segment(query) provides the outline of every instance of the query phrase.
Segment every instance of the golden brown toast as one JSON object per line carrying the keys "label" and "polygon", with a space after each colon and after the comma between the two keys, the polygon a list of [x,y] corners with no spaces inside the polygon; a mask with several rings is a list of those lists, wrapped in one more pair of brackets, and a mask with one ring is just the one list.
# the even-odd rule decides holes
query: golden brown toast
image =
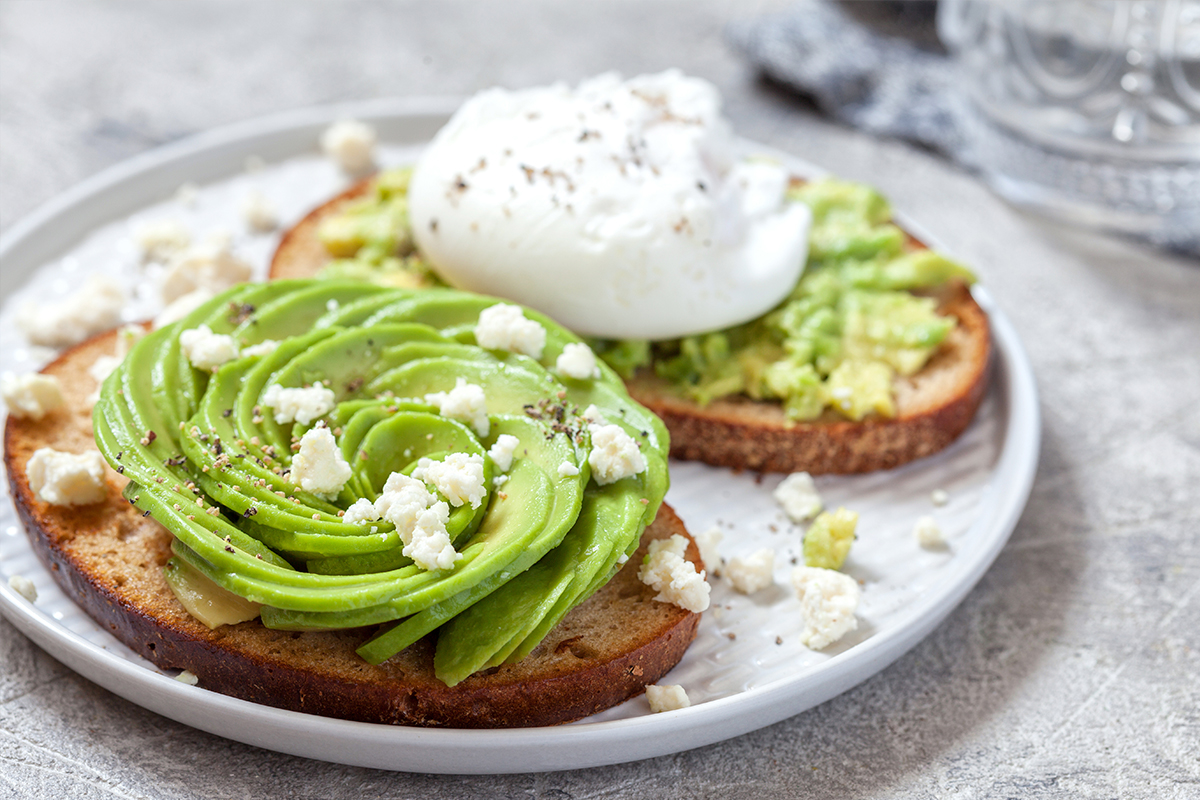
{"label": "golden brown toast", "polygon": [[[964,284],[952,282],[937,293],[940,313],[956,317],[958,324],[922,370],[909,378],[897,377],[894,386],[897,414],[893,419],[872,414],[860,422],[850,421],[828,409],[817,421],[788,422],[779,403],[732,395],[702,407],[675,391],[646,368],[626,384],[633,398],[660,416],[670,432],[672,457],[740,469],[775,472],[859,473],[895,467],[943,449],[963,432],[973,417],[985,393],[991,349],[987,317]],[[270,278],[313,277],[331,258],[316,235],[320,222],[368,192],[372,180],[368,177],[309,213],[285,235],[271,263]],[[916,250],[926,246],[909,234],[908,246]],[[569,328],[569,320],[559,320]]]}
{"label": "golden brown toast", "polygon": [[[458,727],[506,727],[551,725],[582,718],[632,698],[673,668],[695,636],[700,615],[653,599],[656,592],[638,580],[637,570],[649,540],[687,532],[678,517],[665,504],[643,537],[641,548],[615,578],[567,616],[524,661],[479,672],[450,689],[433,676],[433,642],[424,639],[377,667],[366,662],[354,652],[377,628],[300,633],[268,630],[257,620],[210,629],[187,614],[166,583],[161,568],[170,556],[171,533],[120,497],[125,479],[107,467],[108,497],[103,503],[81,507],[52,506],[34,498],[24,468],[31,454],[41,446],[79,453],[95,447],[87,398],[96,385],[87,369],[99,355],[113,353],[116,332],[106,333],[69,349],[43,371],[61,380],[67,405],[39,420],[9,418],[5,431],[5,463],[14,501],[37,553],[61,588],[119,640],[161,668],[191,670],[203,688],[268,705],[320,715],[379,723]],[[698,550],[692,541],[686,556],[701,568]]]}

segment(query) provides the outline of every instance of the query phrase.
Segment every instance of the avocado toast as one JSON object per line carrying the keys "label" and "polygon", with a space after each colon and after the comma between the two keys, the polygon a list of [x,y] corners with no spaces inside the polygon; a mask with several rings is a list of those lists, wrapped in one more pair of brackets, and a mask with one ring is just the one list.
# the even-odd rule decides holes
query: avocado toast
{"label": "avocado toast", "polygon": [[[674,665],[694,635],[698,615],[661,602],[636,578],[643,540],[684,532],[677,518],[660,504],[665,482],[665,435],[645,410],[644,469],[601,485],[589,481],[588,431],[573,400],[585,398],[620,420],[639,418],[637,407],[599,382],[566,387],[551,380],[532,357],[487,352],[470,344],[472,320],[496,301],[460,295],[432,305],[411,295],[337,283],[281,282],[237,287],[182,322],[148,335],[109,379],[90,419],[85,398],[95,388],[87,369],[113,346],[115,334],[98,337],[66,352],[45,370],[63,382],[67,407],[39,420],[9,418],[5,454],[13,494],[39,554],[62,586],[120,639],[160,666],[189,669],[206,688],[285,708],[367,721],[465,727],[553,724],[584,716],[630,697]],[[383,477],[425,469],[450,449],[473,451],[488,481],[486,503],[462,502],[444,520],[461,558],[446,569],[421,569],[401,555],[390,518],[352,523],[342,507],[385,493]],[[322,421],[282,423],[269,407],[259,377],[277,383],[334,386],[339,406],[323,415],[345,443],[356,468],[341,497],[291,486],[298,462],[284,454]],[[25,466],[41,446],[76,452],[91,448],[91,424],[109,463],[106,500],[96,505],[54,506],[37,497]],[[202,573],[201,592],[212,582],[264,606],[263,617],[208,628],[183,609],[169,576],[184,569]],[[489,388],[487,426],[463,424],[430,404],[463,373]],[[213,336],[233,335],[253,354],[200,370],[183,334],[205,326]],[[480,454],[501,435],[513,435],[523,445],[510,465]],[[574,337],[545,320],[549,356]],[[439,656],[425,632],[448,620],[456,633],[439,636],[448,652]],[[484,608],[494,598],[530,612],[512,616]],[[527,574],[556,589],[551,597],[521,578]]]}

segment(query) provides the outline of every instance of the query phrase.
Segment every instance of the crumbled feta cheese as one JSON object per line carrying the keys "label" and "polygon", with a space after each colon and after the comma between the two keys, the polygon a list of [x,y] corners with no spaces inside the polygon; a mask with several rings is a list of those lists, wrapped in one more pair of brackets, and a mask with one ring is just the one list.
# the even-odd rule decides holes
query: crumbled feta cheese
{"label": "crumbled feta cheese", "polygon": [[89,368],[90,374],[96,382],[96,388],[86,400],[93,406],[98,400],[101,385],[123,361],[133,345],[145,335],[144,327],[134,324],[122,326],[117,332],[116,341],[113,355],[99,355]]}
{"label": "crumbled feta cheese", "polygon": [[947,543],[940,527],[932,516],[921,516],[914,525],[913,533],[920,546],[927,548],[939,548]]}
{"label": "crumbled feta cheese", "polygon": [[326,308],[327,312],[332,313],[338,311],[340,307],[339,301],[335,298],[330,298],[326,303]]}
{"label": "crumbled feta cheese", "polygon": [[82,454],[67,453],[44,447],[35,451],[25,466],[30,487],[38,499],[49,504],[65,506],[86,505],[103,501],[108,494],[104,476],[105,462],[99,452],[93,450]]}
{"label": "crumbled feta cheese", "polygon": [[338,164],[344,172],[354,175],[365,172],[374,165],[374,149],[376,142],[376,132],[371,126],[356,120],[343,120],[335,123],[325,130],[320,137],[320,144],[324,153]]}
{"label": "crumbled feta cheese", "polygon": [[525,318],[521,306],[500,303],[485,309],[480,313],[474,332],[478,346],[492,350],[503,350],[523,354],[536,359],[541,359],[546,340],[546,331],[538,322]]}
{"label": "crumbled feta cheese", "polygon": [[28,373],[17,376],[6,373],[0,380],[0,392],[11,416],[19,418],[41,419],[48,413],[62,407],[64,403],[61,384],[56,376],[37,373]]}
{"label": "crumbled feta cheese", "polygon": [[270,385],[262,396],[262,404],[274,410],[274,420],[280,424],[295,422],[306,425],[332,411],[336,405],[336,397],[333,391],[325,386],[321,381],[305,388],[286,388],[276,384]]}
{"label": "crumbled feta cheese", "polygon": [[705,571],[696,572],[695,566],[684,558],[688,540],[676,533],[668,539],[658,539],[650,542],[646,559],[639,571],[639,579],[659,593],[655,600],[671,603],[690,611],[700,612],[708,608],[710,587],[705,580]]}
{"label": "crumbled feta cheese", "polygon": [[126,300],[125,292],[114,279],[100,275],[93,275],[85,281],[79,290],[57,303],[49,305],[31,303],[19,309],[15,321],[33,344],[59,348],[76,344],[95,334],[117,325]]}
{"label": "crumbled feta cheese", "polygon": [[184,670],[179,674],[173,679],[188,686],[194,686],[198,685],[198,676],[188,670]]}
{"label": "crumbled feta cheese", "polygon": [[339,493],[351,476],[352,471],[342,454],[330,430],[322,424],[308,431],[300,438],[298,453],[292,459],[290,477],[291,481],[302,489],[326,499],[331,499]]}
{"label": "crumbled feta cheese", "polygon": [[945,506],[949,501],[949,496],[947,492],[938,488],[931,493],[931,502],[936,506]]}
{"label": "crumbled feta cheese", "polygon": [[349,524],[359,524],[379,520],[380,516],[375,507],[373,502],[365,498],[358,498],[350,507],[346,509],[342,518],[343,522]]}
{"label": "crumbled feta cheese", "polygon": [[752,594],[773,584],[774,558],[775,554],[772,548],[764,548],[744,557],[732,557],[726,562],[723,574],[729,578],[734,589],[742,594]]}
{"label": "crumbled feta cheese", "polygon": [[456,379],[455,387],[449,392],[428,393],[424,397],[425,402],[438,407],[440,415],[468,423],[481,438],[487,436],[490,426],[486,405],[486,397],[482,388],[477,385],[468,383],[462,377]]}
{"label": "crumbled feta cheese", "polygon": [[823,504],[812,478],[807,472],[799,472],[790,475],[781,482],[774,492],[774,498],[793,522],[799,523],[812,518],[821,511]]}
{"label": "crumbled feta cheese", "polygon": [[251,191],[241,199],[240,211],[244,222],[251,231],[263,233],[269,232],[278,227],[279,222],[277,214],[273,206],[260,191]]}
{"label": "crumbled feta cheese", "polygon": [[657,713],[685,708],[691,705],[690,701],[683,687],[679,685],[657,685],[651,684],[646,686],[646,696],[652,712]]}
{"label": "crumbled feta cheese", "polygon": [[161,293],[164,303],[169,304],[198,289],[203,288],[218,293],[238,283],[250,280],[252,267],[232,253],[228,237],[214,236],[188,249],[172,258],[160,284]]}
{"label": "crumbled feta cheese", "polygon": [[481,456],[462,453],[452,453],[439,462],[426,458],[419,459],[417,467],[412,471],[412,477],[431,484],[448,499],[452,506],[459,507],[469,502],[472,508],[479,508],[485,493],[484,484],[484,462]]}
{"label": "crumbled feta cheese", "polygon": [[582,417],[588,422],[593,424],[602,425],[608,424],[608,420],[601,411],[595,404],[591,404],[582,412]]}
{"label": "crumbled feta cheese", "polygon": [[494,489],[499,489],[511,479],[508,475],[501,474],[494,477],[492,483]]}
{"label": "crumbled feta cheese", "polygon": [[720,529],[715,526],[695,537],[702,560],[708,572],[715,576],[719,574],[722,561],[717,549],[723,535]]}
{"label": "crumbled feta cheese", "polygon": [[599,378],[601,374],[594,353],[586,343],[568,343],[556,360],[556,369],[560,374],[570,378],[579,379]]}
{"label": "crumbled feta cheese", "polygon": [[501,434],[487,453],[500,472],[506,472],[511,469],[515,452],[520,443],[519,439],[515,436],[507,434]]}
{"label": "crumbled feta cheese", "polygon": [[798,594],[805,627],[801,634],[801,642],[810,649],[820,650],[841,639],[846,633],[857,629],[858,623],[855,614],[860,595],[860,590],[856,580],[838,571],[814,567],[798,567],[792,571],[792,582]]}
{"label": "crumbled feta cheese", "polygon": [[11,589],[30,603],[36,602],[38,597],[36,587],[30,579],[18,574],[14,574],[8,579],[8,584]]}
{"label": "crumbled feta cheese", "polygon": [[191,232],[182,224],[174,220],[158,220],[141,224],[134,230],[133,237],[141,252],[143,261],[164,262],[187,248],[192,242]]}
{"label": "crumbled feta cheese", "polygon": [[426,570],[450,568],[462,556],[454,551],[445,526],[449,516],[449,507],[446,502],[437,500],[422,481],[399,473],[391,473],[375,503],[375,510],[381,517],[394,525],[404,545],[402,553]]}
{"label": "crumbled feta cheese", "polygon": [[269,355],[275,351],[279,345],[279,341],[268,339],[259,343],[243,348],[240,353],[242,357],[257,356],[264,356]]}
{"label": "crumbled feta cheese", "polygon": [[206,324],[201,326],[181,332],[179,338],[180,347],[188,361],[195,367],[202,370],[212,370],[229,361],[238,358],[238,344],[230,335],[215,334]]}
{"label": "crumbled feta cheese", "polygon": [[154,319],[152,325],[153,329],[157,330],[182,319],[199,307],[217,295],[213,290],[201,287],[178,298],[167,305]]}
{"label": "crumbled feta cheese", "polygon": [[635,441],[619,426],[614,424],[606,425],[589,424],[592,441],[592,449],[588,457],[588,462],[592,469],[592,476],[600,486],[643,472],[646,468],[646,462]]}

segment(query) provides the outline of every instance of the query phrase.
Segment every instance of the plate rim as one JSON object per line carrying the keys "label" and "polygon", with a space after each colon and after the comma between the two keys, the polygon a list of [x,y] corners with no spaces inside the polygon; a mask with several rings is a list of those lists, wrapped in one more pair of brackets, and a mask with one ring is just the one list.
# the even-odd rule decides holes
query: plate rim
{"label": "plate rim", "polygon": [[[991,392],[998,394],[1005,431],[999,456],[983,492],[980,510],[970,528],[986,527],[985,542],[949,583],[915,600],[905,622],[880,632],[796,677],[783,679],[671,713],[556,727],[484,730],[412,728],[321,717],[261,705],[186,685],[91,642],[63,627],[0,581],[0,612],[28,638],[83,677],[146,709],[225,738],[294,755],[351,765],[402,771],[460,774],[491,774],[584,768],[651,758],[729,739],[798,714],[851,688],[894,662],[929,634],[963,600],[994,561],[1015,528],[1033,487],[1041,439],[1040,410],[1032,368],[1013,326],[983,287],[974,287],[976,298],[988,313],[995,346]],[[155,199],[145,195],[156,173],[172,174],[204,155],[218,166],[253,144],[308,135],[345,116],[405,126],[449,115],[462,99],[430,96],[311,106],[222,126],[161,146],[109,167],[42,204],[0,236],[0,261],[20,261],[22,280],[50,260],[37,246],[54,223],[73,214],[85,217],[88,230],[128,215],[123,209],[104,215],[90,206],[117,192],[133,193],[140,208]],[[933,246],[938,242],[923,227],[897,211],[896,219]],[[816,175],[824,171],[786,152],[755,144]],[[78,244],[76,238],[62,237],[55,251],[61,254]],[[17,288],[11,284],[0,290],[1,299]]]}

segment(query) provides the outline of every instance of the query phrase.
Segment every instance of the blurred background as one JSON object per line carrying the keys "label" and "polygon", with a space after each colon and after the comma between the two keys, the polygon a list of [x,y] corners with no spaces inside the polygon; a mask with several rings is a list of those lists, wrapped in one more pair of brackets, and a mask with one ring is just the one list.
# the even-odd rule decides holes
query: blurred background
{"label": "blurred background", "polygon": [[571,82],[614,68],[627,75],[676,67],[717,84],[737,132],[879,189],[977,274],[1024,341],[1038,377],[1044,420],[1041,466],[1029,505],[1007,548],[964,603],[916,649],[864,684],[800,716],[709,748],[639,763],[559,774],[466,779],[395,775],[312,762],[237,745],[157,717],[78,678],[0,621],[0,797],[598,797],[602,796],[1023,797],[1192,798],[1200,781],[1200,684],[1200,403],[1200,273],[1193,249],[1199,223],[1196,122],[1198,2],[852,3],[775,0],[609,0],[571,4],[546,0],[412,2],[241,0],[0,0],[0,231],[80,180],[138,153],[226,123],[316,104],[395,96],[466,96],[485,87]]}

